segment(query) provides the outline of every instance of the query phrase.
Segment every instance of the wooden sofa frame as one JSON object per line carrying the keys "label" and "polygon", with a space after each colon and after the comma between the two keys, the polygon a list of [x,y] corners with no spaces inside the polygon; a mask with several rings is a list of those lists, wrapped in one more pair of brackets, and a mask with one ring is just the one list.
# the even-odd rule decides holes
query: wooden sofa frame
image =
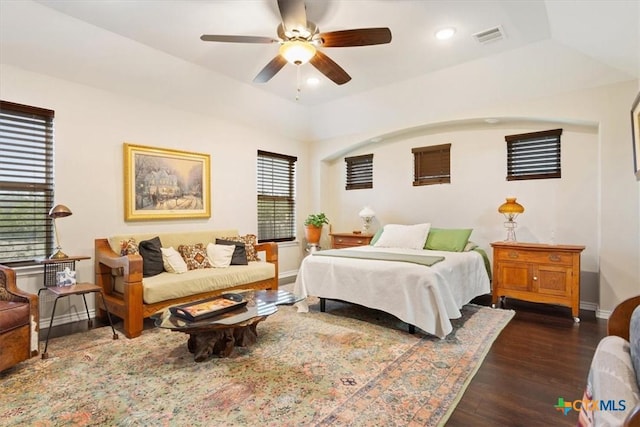
{"label": "wooden sofa frame", "polygon": [[[102,288],[106,304],[110,313],[119,317],[124,321],[124,333],[127,338],[134,338],[140,336],[142,332],[144,319],[149,317],[170,306],[219,295],[226,292],[239,289],[278,289],[278,247],[276,243],[270,242],[261,243],[256,245],[256,252],[265,251],[266,262],[274,264],[275,268],[274,278],[240,285],[209,292],[148,304],[143,302],[143,270],[142,257],[138,255],[130,255],[122,256],[114,252],[106,238],[95,239],[95,276],[96,284]],[[115,290],[113,271],[115,270],[122,275],[124,283],[124,292],[120,293]],[[106,313],[102,307],[96,307],[96,316],[102,318],[106,318]]]}

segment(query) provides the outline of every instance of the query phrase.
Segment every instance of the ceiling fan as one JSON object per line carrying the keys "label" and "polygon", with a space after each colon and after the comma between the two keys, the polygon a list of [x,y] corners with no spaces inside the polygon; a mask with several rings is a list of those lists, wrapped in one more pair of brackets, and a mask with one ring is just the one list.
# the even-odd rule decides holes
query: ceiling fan
{"label": "ceiling fan", "polygon": [[308,62],[328,78],[339,85],[346,83],[352,79],[347,72],[325,54],[316,48],[321,47],[340,47],[365,46],[390,43],[392,35],[389,28],[367,28],[336,31],[321,33],[315,23],[307,20],[306,11],[304,0],[277,0],[278,8],[283,22],[277,26],[277,38],[257,36],[225,35],[201,35],[201,40],[205,41],[239,43],[280,43],[279,54],[268,63],[258,74],[253,81],[257,83],[264,83],[268,81],[289,62],[296,65],[300,65]]}

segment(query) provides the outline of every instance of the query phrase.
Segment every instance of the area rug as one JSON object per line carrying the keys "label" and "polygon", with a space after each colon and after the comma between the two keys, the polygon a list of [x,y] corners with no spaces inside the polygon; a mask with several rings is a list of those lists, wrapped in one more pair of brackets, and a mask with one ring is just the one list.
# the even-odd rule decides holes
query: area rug
{"label": "area rug", "polygon": [[51,340],[49,344],[49,359],[32,358],[0,374],[0,419],[3,426],[278,426],[313,426],[336,425],[370,426],[415,425],[435,426],[444,424],[480,365],[494,340],[513,316],[513,311],[470,305],[463,307],[463,317],[453,322],[455,330],[444,340],[417,331],[414,335],[408,333],[404,324],[388,314],[330,300],[325,314],[312,305],[311,313],[297,313],[296,307],[284,306],[258,326],[258,343],[246,348],[236,348],[229,359],[213,358],[196,364],[186,345],[187,335],[150,327],[139,338],[112,340],[110,328],[100,328]]}

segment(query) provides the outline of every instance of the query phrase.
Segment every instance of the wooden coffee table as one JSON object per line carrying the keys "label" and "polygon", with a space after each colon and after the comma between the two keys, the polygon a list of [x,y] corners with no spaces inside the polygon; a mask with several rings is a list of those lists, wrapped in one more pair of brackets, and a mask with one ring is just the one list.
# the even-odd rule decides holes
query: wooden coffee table
{"label": "wooden coffee table", "polygon": [[300,300],[291,293],[283,290],[272,291],[267,290],[232,291],[241,295],[248,301],[246,306],[218,316],[191,322],[180,317],[174,315],[167,309],[155,318],[155,326],[189,334],[187,345],[189,352],[193,353],[195,362],[201,362],[213,355],[221,357],[228,357],[236,346],[245,347],[255,343],[257,339],[257,325],[278,310],[276,305],[292,304]]}

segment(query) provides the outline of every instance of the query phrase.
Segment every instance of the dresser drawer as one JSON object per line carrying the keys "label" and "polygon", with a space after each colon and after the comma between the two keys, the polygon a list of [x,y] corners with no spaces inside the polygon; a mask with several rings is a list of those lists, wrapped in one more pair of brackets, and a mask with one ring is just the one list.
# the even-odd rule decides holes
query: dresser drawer
{"label": "dresser drawer", "polygon": [[364,234],[340,233],[331,234],[332,248],[336,249],[345,248],[368,245],[372,239],[372,235]]}
{"label": "dresser drawer", "polygon": [[367,245],[370,239],[365,238],[357,236],[342,236],[338,237],[335,237],[334,240],[336,247],[341,245],[346,246],[358,246]]}
{"label": "dresser drawer", "polygon": [[564,252],[542,251],[544,252],[518,249],[501,248],[494,250],[494,259],[502,261],[512,261],[529,262],[539,264],[550,264],[571,266],[574,258],[573,254]]}

